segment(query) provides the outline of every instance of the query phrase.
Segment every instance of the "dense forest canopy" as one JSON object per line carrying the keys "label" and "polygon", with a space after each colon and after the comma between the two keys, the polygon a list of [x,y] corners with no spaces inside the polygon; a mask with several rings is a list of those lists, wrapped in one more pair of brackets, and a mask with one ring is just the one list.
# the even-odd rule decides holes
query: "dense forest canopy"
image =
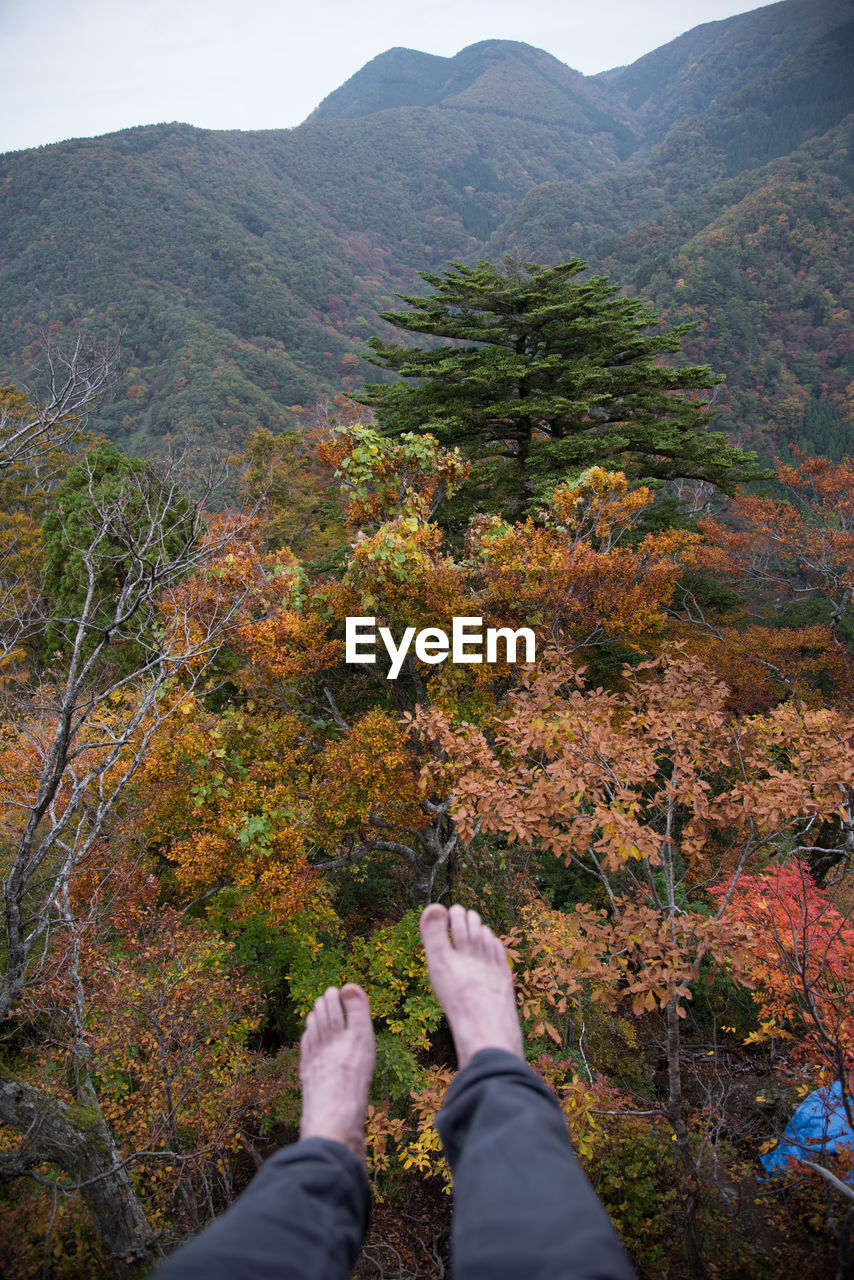
{"label": "dense forest canopy", "polygon": [[[527,1059],[559,1096],[578,1155],[644,1280],[851,1276],[852,1149],[842,1141],[789,1162],[778,1144],[802,1099],[837,1107],[854,1130],[854,513],[852,287],[850,12],[843,0],[787,0],[689,33],[631,66],[588,79],[524,44],[488,40],[446,60],[399,49],[376,58],[296,130],[222,135],[178,125],[148,127],[0,158],[0,352],[8,372],[0,391],[0,858],[4,885],[0,986],[0,1269],[15,1280],[133,1280],[229,1205],[265,1157],[299,1131],[298,1042],[307,1012],[325,988],[356,980],[371,999],[378,1058],[365,1135],[376,1211],[358,1277],[447,1275],[449,1176],[433,1121],[456,1065],[417,934],[419,909],[436,899],[476,909],[509,946]],[[413,637],[452,631],[462,618],[507,640],[481,662],[459,660]],[[349,619],[410,640],[363,663],[348,656]]]}

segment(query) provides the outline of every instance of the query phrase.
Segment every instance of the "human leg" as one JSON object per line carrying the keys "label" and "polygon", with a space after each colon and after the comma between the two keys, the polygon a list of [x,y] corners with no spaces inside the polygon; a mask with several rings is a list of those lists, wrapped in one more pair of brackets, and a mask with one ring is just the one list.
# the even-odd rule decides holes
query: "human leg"
{"label": "human leg", "polygon": [[503,947],[475,913],[452,907],[449,913],[434,904],[422,915],[422,932],[433,987],[448,1016],[461,1067],[436,1122],[454,1177],[454,1214],[451,1239],[454,1280],[632,1280],[634,1272],[609,1219],[572,1152],[563,1115],[556,1097],[524,1061],[510,969]]}
{"label": "human leg", "polygon": [[367,998],[360,988],[350,985],[325,992],[309,1015],[301,1045],[301,1075],[303,1102],[300,1141],[268,1159],[239,1199],[207,1229],[171,1256],[157,1273],[156,1280],[317,1280],[345,1280],[366,1234],[369,1212],[369,1190],[364,1158],[364,1116],[376,1056]]}

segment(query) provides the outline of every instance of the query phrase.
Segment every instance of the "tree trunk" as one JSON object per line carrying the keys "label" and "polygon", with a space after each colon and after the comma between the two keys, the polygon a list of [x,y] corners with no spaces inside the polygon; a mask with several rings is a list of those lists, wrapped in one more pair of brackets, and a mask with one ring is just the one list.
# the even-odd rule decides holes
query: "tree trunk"
{"label": "tree trunk", "polygon": [[430,826],[418,832],[415,844],[415,857],[412,864],[412,873],[409,889],[411,900],[414,906],[423,907],[431,902],[436,874],[442,862],[443,843],[440,830],[441,818]]}
{"label": "tree trunk", "polygon": [[439,804],[426,801],[426,809],[435,815],[431,824],[417,832],[411,862],[413,871],[410,883],[410,897],[413,905],[423,907],[432,901],[435,878],[440,867],[446,864],[457,847],[458,839],[453,822],[447,817],[452,797],[448,797]]}
{"label": "tree trunk", "polygon": [[97,1104],[66,1103],[25,1082],[0,1064],[0,1118],[24,1136],[18,1158],[22,1171],[47,1162],[59,1167],[78,1188],[90,1213],[104,1253],[116,1280],[135,1280],[148,1274],[161,1255],[112,1134]]}

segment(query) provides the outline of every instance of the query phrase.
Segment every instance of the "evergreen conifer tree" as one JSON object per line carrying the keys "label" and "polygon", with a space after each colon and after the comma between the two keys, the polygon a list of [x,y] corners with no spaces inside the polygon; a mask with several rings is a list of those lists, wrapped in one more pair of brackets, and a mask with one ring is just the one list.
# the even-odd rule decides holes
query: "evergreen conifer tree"
{"label": "evergreen conifer tree", "polygon": [[726,489],[758,474],[753,458],[706,428],[713,417],[706,393],[720,381],[707,366],[669,367],[659,358],[678,352],[688,325],[661,332],[657,315],[638,300],[626,298],[602,275],[579,280],[587,265],[578,258],[553,268],[507,259],[503,268],[482,260],[473,268],[454,262],[444,274],[419,273],[434,291],[427,297],[400,296],[413,310],[384,313],[383,318],[404,329],[454,341],[428,347],[410,347],[371,340],[374,364],[401,374],[403,381],[366,387],[361,401],[374,407],[381,432],[394,436],[413,431],[430,431],[445,445],[457,445],[473,460],[481,492],[515,515],[559,479],[597,464],[617,467],[650,481],[681,477],[704,479]]}

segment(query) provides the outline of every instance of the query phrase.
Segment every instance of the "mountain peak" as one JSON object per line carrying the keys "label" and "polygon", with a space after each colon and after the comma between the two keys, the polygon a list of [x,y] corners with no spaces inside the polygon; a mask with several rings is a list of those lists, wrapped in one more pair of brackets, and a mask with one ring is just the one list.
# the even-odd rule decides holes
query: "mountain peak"
{"label": "mountain peak", "polygon": [[514,64],[520,71],[524,66],[529,74],[552,81],[562,79],[574,88],[585,79],[545,51],[521,42],[496,39],[488,39],[466,47],[450,58],[401,47],[394,47],[376,56],[319,104],[309,119],[350,119],[368,116],[387,109],[447,105],[501,65]]}

